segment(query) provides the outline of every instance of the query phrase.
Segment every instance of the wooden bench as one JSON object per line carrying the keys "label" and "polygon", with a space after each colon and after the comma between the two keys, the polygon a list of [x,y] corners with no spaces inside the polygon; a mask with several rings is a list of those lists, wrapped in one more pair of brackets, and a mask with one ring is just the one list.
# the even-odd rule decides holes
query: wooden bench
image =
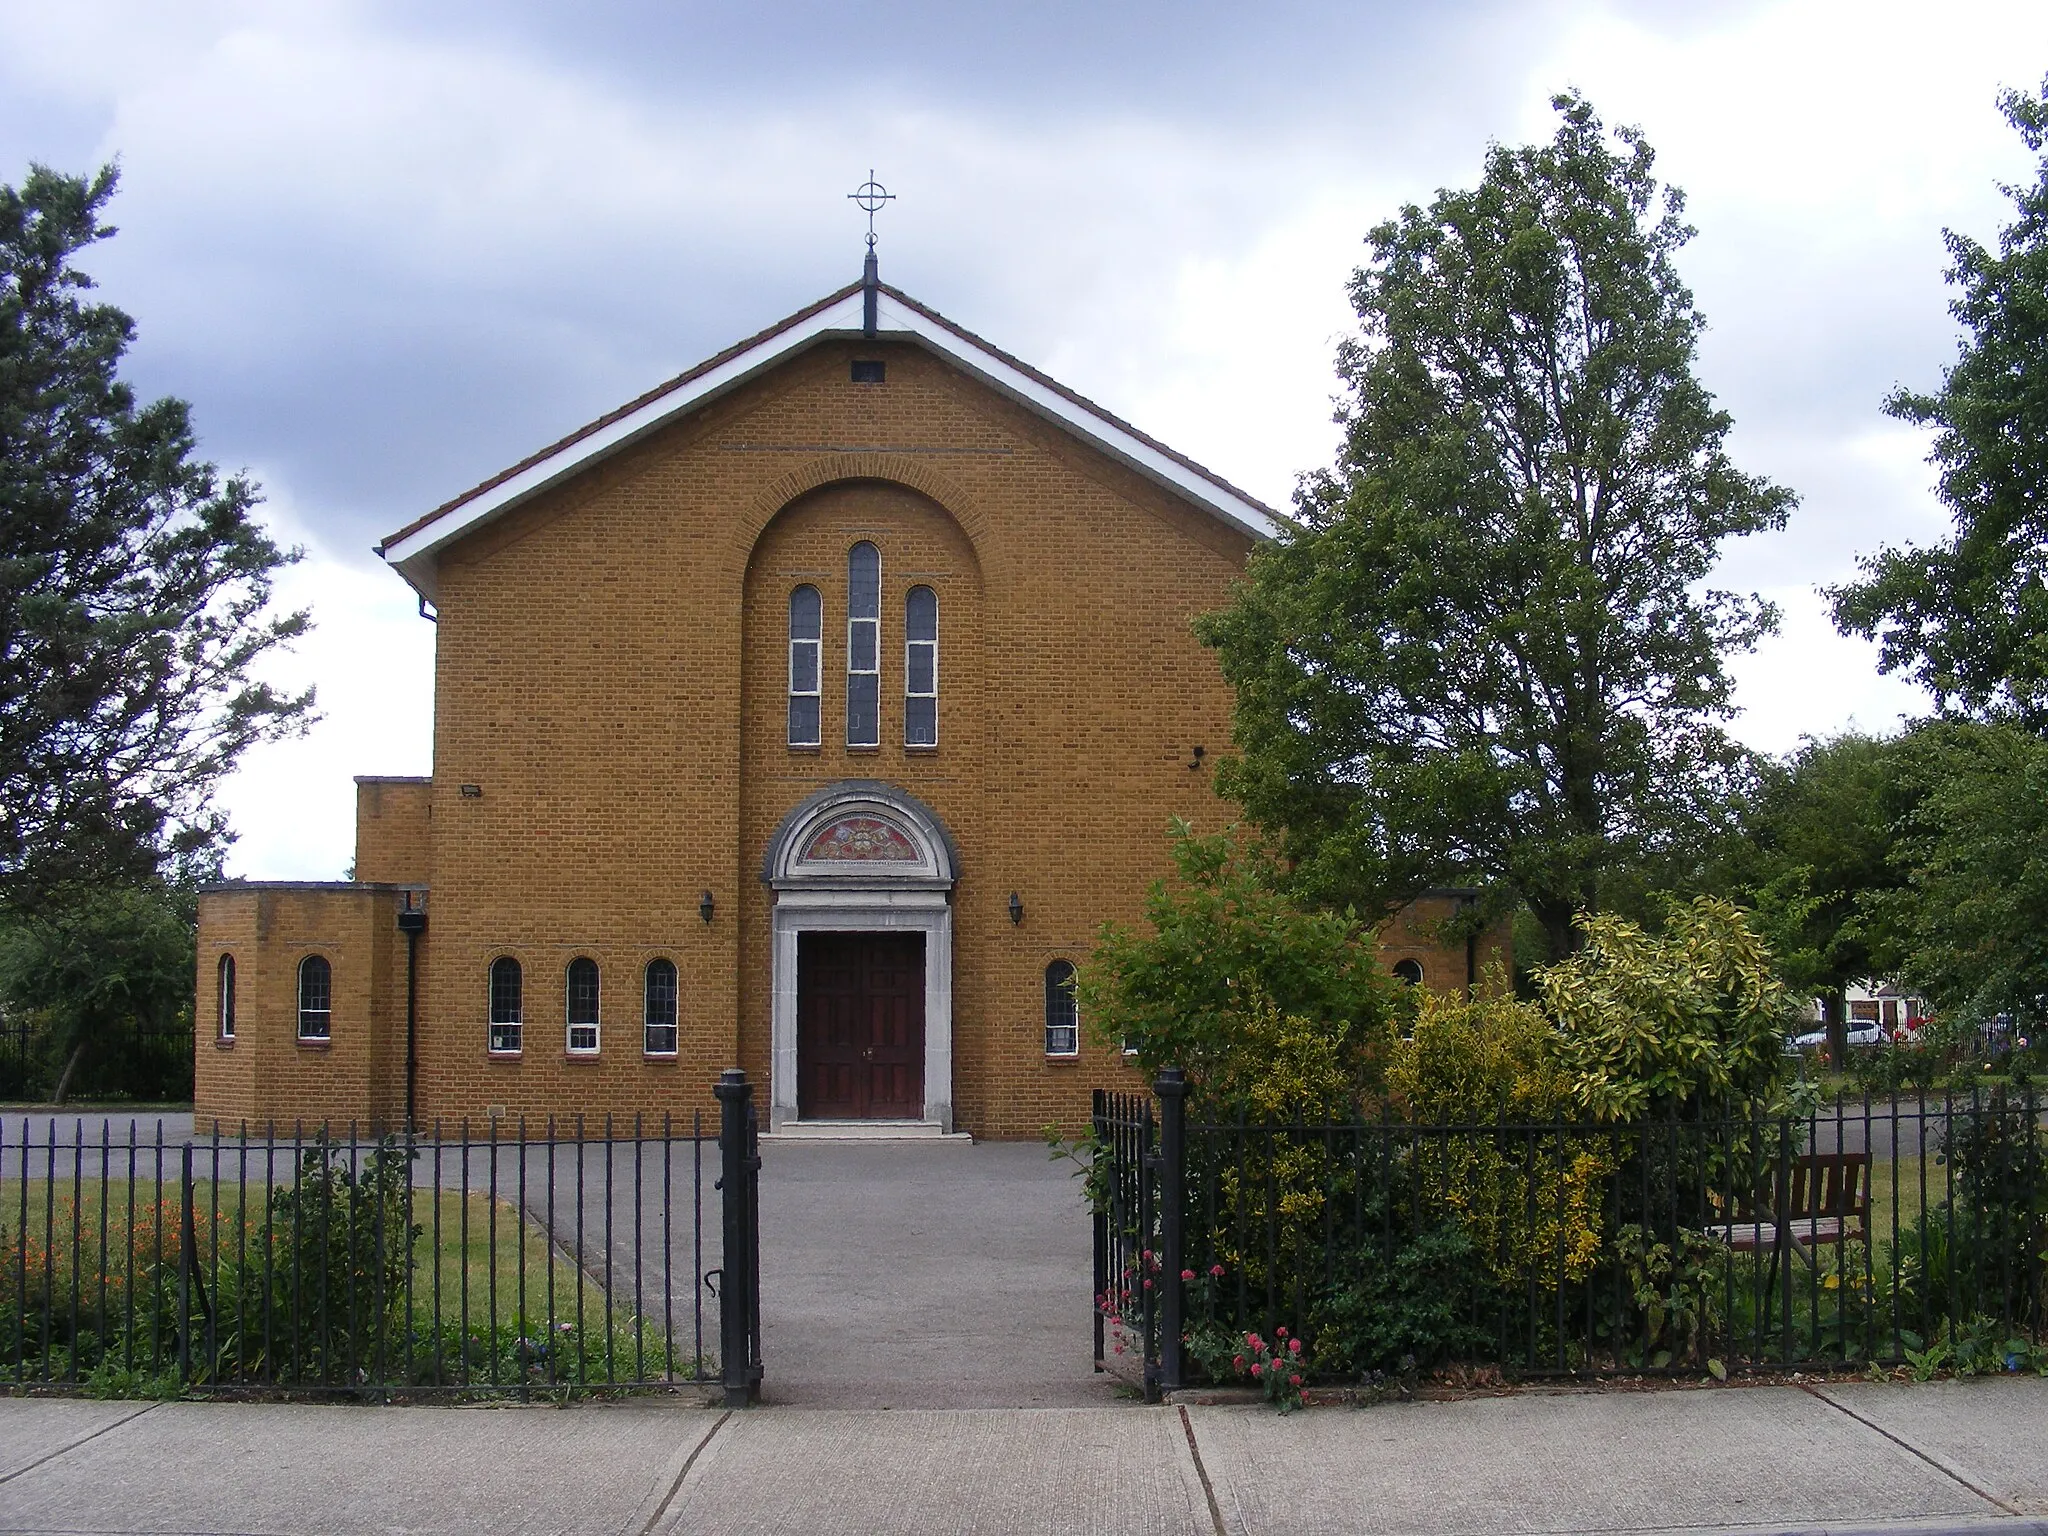
{"label": "wooden bench", "polygon": [[1783,1220],[1772,1210],[1778,1195],[1772,1186],[1729,1202],[1727,1223],[1704,1229],[1737,1252],[1752,1252],[1777,1246],[1781,1224],[1791,1248],[1811,1265],[1810,1247],[1866,1240],[1870,1202],[1869,1157],[1864,1151],[1800,1155],[1789,1166],[1789,1188]]}

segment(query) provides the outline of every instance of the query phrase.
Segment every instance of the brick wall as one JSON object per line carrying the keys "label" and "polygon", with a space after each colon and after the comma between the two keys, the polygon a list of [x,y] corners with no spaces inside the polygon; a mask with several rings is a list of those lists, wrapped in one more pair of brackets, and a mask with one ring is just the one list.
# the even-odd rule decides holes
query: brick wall
{"label": "brick wall", "polygon": [[391,777],[357,776],[355,881],[373,883],[428,884],[431,865],[431,781],[424,777]]}
{"label": "brick wall", "polygon": [[[294,1125],[395,1124],[403,1115],[404,943],[395,925],[403,894],[397,887],[338,883],[247,882],[207,888],[200,896],[195,1123],[202,1133],[274,1123],[288,1134]],[[298,1037],[298,969],[308,955],[324,956],[332,971],[330,1035],[324,1043]],[[232,1045],[218,1039],[219,959],[225,953],[236,961],[237,1031]]]}

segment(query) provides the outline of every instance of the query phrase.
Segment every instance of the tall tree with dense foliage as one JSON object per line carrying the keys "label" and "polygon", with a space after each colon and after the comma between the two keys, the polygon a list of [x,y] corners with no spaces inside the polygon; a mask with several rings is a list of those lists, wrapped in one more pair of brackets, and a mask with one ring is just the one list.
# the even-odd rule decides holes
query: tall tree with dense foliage
{"label": "tall tree with dense foliage", "polygon": [[1894,879],[1866,898],[1864,922],[1879,966],[1925,993],[1941,1011],[1979,1018],[2006,1010],[2032,1021],[2048,1020],[2048,741],[2009,722],[1930,721],[1907,733],[1897,742],[1885,802],[1896,833],[1889,855]]}
{"label": "tall tree with dense foliage", "polygon": [[270,612],[273,573],[297,556],[280,550],[253,520],[257,488],[198,459],[187,404],[169,397],[142,404],[117,372],[134,327],[120,309],[86,299],[93,285],[78,259],[116,231],[102,219],[117,180],[110,167],[87,180],[34,166],[19,189],[0,185],[0,906],[39,903],[61,888],[108,881],[145,884],[164,870],[219,849],[227,830],[212,793],[248,745],[301,727],[313,696],[281,693],[250,676],[261,657],[305,631],[306,615]]}
{"label": "tall tree with dense foliage", "polygon": [[82,1069],[94,1055],[107,1059],[141,1033],[165,1033],[189,1023],[195,948],[190,896],[154,882],[97,889],[67,886],[64,897],[12,915],[0,928],[0,1000],[11,1020],[23,1021],[47,1058],[54,1103],[62,1104]]}
{"label": "tall tree with dense foliage", "polygon": [[1761,599],[1704,588],[1724,539],[1782,526],[1793,495],[1733,467],[1725,447],[1731,423],[1693,373],[1702,318],[1673,261],[1690,236],[1680,194],[1655,180],[1651,146],[1632,128],[1609,134],[1584,99],[1563,95],[1551,143],[1490,150],[1477,188],[1442,193],[1370,232],[1371,260],[1351,282],[1362,333],[1340,351],[1346,438],[1334,469],[1307,478],[1297,495],[1301,527],[1256,556],[1234,607],[1202,624],[1237,692],[1236,754],[1220,781],[1279,840],[1303,892],[1375,917],[1436,883],[1483,887],[1493,912],[1526,901],[1557,955],[1574,947],[1574,915],[1601,907],[1604,878],[1662,858],[1722,820],[1747,760],[1720,726],[1733,709],[1724,658],[1769,632],[1777,616]]}
{"label": "tall tree with dense foliage", "polygon": [[1959,290],[1950,309],[1967,331],[1958,360],[1933,394],[1899,388],[1885,403],[1889,415],[1934,430],[1931,461],[1939,467],[1939,495],[1954,517],[1954,535],[1931,548],[1887,548],[1862,562],[1863,579],[1834,592],[1836,621],[1844,630],[1880,640],[1882,670],[1908,672],[1948,707],[1981,716],[2013,715],[2038,732],[2048,729],[2048,152],[2048,82],[2039,97],[2006,91],[1999,107],[2030,150],[2042,155],[2034,183],[2006,188],[2017,212],[1992,251],[1959,231],[1946,231],[1950,283]]}
{"label": "tall tree with dense foliage", "polygon": [[1785,761],[1764,766],[1725,856],[1717,884],[1752,911],[1755,926],[1769,945],[1789,986],[1799,995],[1822,997],[1834,1061],[1846,1057],[1846,987],[1882,970],[1868,903],[1898,883],[1902,874],[1893,863],[1895,804],[1890,790],[1900,759],[1897,743],[1851,731],[1826,740],[1809,740]]}

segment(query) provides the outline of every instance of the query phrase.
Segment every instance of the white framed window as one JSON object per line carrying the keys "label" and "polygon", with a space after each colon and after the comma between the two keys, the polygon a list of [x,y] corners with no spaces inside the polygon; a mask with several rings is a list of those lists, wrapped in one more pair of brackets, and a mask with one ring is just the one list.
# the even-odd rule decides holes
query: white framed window
{"label": "white framed window", "polygon": [[792,590],[789,601],[788,634],[788,745],[794,747],[815,747],[821,744],[821,686],[822,599],[817,587],[802,585]]}
{"label": "white framed window", "polygon": [[881,556],[876,545],[863,540],[852,547],[848,559],[848,618],[846,743],[850,747],[880,747],[879,690]]}
{"label": "white framed window", "polygon": [[679,1003],[677,966],[668,958],[657,958],[648,962],[644,974],[643,994],[644,998],[644,1055],[668,1058],[677,1054]]}
{"label": "white framed window", "polygon": [[224,1042],[232,1042],[236,1036],[236,963],[232,954],[222,953],[218,963],[218,1038]]}
{"label": "white framed window", "polygon": [[298,1037],[302,1040],[324,1041],[331,1038],[331,965],[325,957],[316,954],[303,957],[298,968]]}
{"label": "white framed window", "polygon": [[488,999],[489,1015],[488,1050],[493,1055],[516,1055],[521,1052],[523,1041],[523,973],[520,961],[508,955],[493,960],[488,973]]}
{"label": "white framed window", "polygon": [[938,722],[938,600],[936,592],[928,586],[911,587],[905,599],[905,746],[916,748],[928,748],[937,746]]}
{"label": "white framed window", "polygon": [[1076,992],[1076,967],[1069,961],[1059,958],[1046,966],[1044,977],[1045,1026],[1044,1051],[1048,1057],[1071,1057],[1079,1054],[1079,1022]]}
{"label": "white framed window", "polygon": [[1393,975],[1404,983],[1413,986],[1422,985],[1424,978],[1423,968],[1419,962],[1411,958],[1399,961],[1392,968]]}
{"label": "white framed window", "polygon": [[593,1055],[598,1053],[600,1037],[600,976],[596,962],[588,957],[576,957],[567,968],[566,1048],[571,1055]]}

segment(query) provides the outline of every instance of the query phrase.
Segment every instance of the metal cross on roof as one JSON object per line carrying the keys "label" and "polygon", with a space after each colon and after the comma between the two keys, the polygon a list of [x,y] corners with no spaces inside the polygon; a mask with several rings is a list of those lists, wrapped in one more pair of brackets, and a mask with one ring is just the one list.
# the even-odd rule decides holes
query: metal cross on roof
{"label": "metal cross on roof", "polygon": [[872,253],[876,243],[874,224],[875,215],[889,201],[895,200],[895,195],[890,193],[876,181],[871,167],[868,179],[854,192],[846,195],[868,214],[867,246]]}

